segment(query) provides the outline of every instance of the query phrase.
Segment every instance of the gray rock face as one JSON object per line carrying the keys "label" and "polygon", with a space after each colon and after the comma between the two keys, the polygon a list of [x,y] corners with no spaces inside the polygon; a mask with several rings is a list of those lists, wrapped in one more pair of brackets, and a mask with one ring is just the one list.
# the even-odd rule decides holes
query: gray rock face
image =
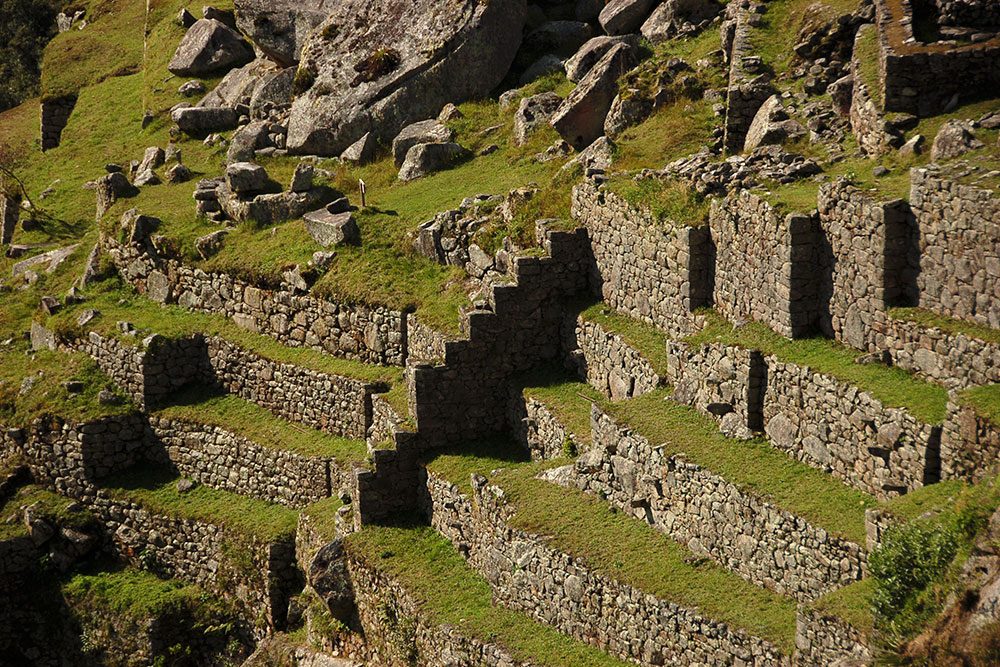
{"label": "gray rock face", "polygon": [[296,64],[299,60],[302,48],[311,32],[327,18],[339,0],[236,0],[234,3],[238,28],[250,38],[257,47],[271,59],[286,67]]}
{"label": "gray rock face", "polygon": [[633,47],[637,46],[639,39],[635,36],[630,36],[617,37],[601,36],[590,39],[564,64],[568,80],[575,82],[581,81],[586,75],[615,44],[626,43]]}
{"label": "gray rock face", "polygon": [[263,117],[272,109],[282,109],[290,106],[292,102],[292,87],[296,68],[287,68],[263,76],[253,90],[250,102],[251,117],[258,118]]}
{"label": "gray rock face", "polygon": [[335,214],[330,212],[325,208],[305,214],[304,219],[307,231],[314,240],[324,247],[329,247],[346,244],[353,245],[360,245],[360,232],[352,213],[346,212]]}
{"label": "gray rock face", "polygon": [[371,133],[366,133],[363,137],[346,149],[340,156],[341,161],[355,165],[362,166],[373,162],[376,156],[377,142]]}
{"label": "gray rock face", "polygon": [[410,149],[417,144],[442,143],[451,141],[454,135],[452,130],[438,120],[431,119],[414,123],[404,128],[395,138],[392,143],[392,150],[395,163],[397,167],[402,165]]}
{"label": "gray rock face", "polygon": [[548,92],[522,99],[514,118],[514,137],[517,145],[523,145],[527,142],[529,135],[543,125],[547,124],[562,102],[562,98],[554,92]]}
{"label": "gray rock face", "polygon": [[110,207],[120,198],[137,196],[138,191],[121,172],[113,172],[106,175],[97,180],[95,189],[97,201],[96,219],[99,221]]}
{"label": "gray rock face", "polygon": [[262,166],[248,162],[237,162],[228,166],[226,170],[226,183],[231,191],[238,194],[262,192],[266,189],[269,182],[268,174]]}
{"label": "gray rock face", "polygon": [[219,132],[233,129],[238,125],[239,115],[237,111],[230,108],[194,107],[173,110],[171,117],[173,122],[177,124],[181,131],[194,136],[203,135],[213,132]]}
{"label": "gray rock face", "polygon": [[253,51],[239,35],[221,22],[211,19],[203,19],[196,22],[186,33],[168,66],[169,71],[179,76],[203,76],[213,74],[248,63],[254,59]]}
{"label": "gray rock face", "polygon": [[715,17],[721,10],[722,6],[713,0],[666,0],[656,8],[640,28],[640,33],[654,44],[676,36],[685,24],[697,24]]}
{"label": "gray rock face", "polygon": [[243,66],[231,70],[214,89],[198,102],[197,107],[234,107],[239,104],[251,104],[252,97],[256,89],[268,77],[280,71],[272,62],[264,58],[259,58]]}
{"label": "gray rock face", "polygon": [[743,151],[750,152],[762,145],[779,145],[806,133],[805,128],[798,122],[789,118],[783,107],[779,96],[774,95],[763,104],[755,116],[748,130]]}
{"label": "gray rock face", "polygon": [[519,47],[526,14],[525,0],[498,0],[487,3],[442,4],[434,0],[415,0],[404,4],[394,0],[343,0],[308,40],[303,50],[289,126],[288,149],[291,153],[337,155],[370,131],[378,140],[387,141],[408,123],[436,116],[446,102],[458,103],[487,94],[505,77]]}
{"label": "gray rock face", "polygon": [[551,124],[564,139],[578,150],[584,149],[604,134],[604,123],[618,90],[617,81],[634,65],[635,59],[631,48],[625,44],[615,44],[594,67],[558,109],[552,119]]}
{"label": "gray rock face", "polygon": [[957,157],[969,151],[981,148],[985,145],[975,137],[968,122],[953,119],[946,122],[935,137],[931,149],[931,159],[935,161]]}
{"label": "gray rock face", "polygon": [[265,121],[253,121],[238,129],[234,134],[227,152],[227,162],[243,162],[252,160],[257,150],[271,145],[268,133],[269,122]]}
{"label": "gray rock face", "polygon": [[648,16],[653,7],[653,0],[610,0],[599,15],[599,23],[609,35],[622,35],[636,32]]}
{"label": "gray rock face", "polygon": [[558,56],[554,54],[546,54],[537,60],[528,67],[521,76],[519,81],[521,85],[526,85],[544,76],[564,71],[563,60]]}
{"label": "gray rock face", "polygon": [[471,152],[456,143],[443,143],[417,144],[410,149],[399,172],[398,177],[400,181],[410,181],[450,167],[463,160],[471,157]]}

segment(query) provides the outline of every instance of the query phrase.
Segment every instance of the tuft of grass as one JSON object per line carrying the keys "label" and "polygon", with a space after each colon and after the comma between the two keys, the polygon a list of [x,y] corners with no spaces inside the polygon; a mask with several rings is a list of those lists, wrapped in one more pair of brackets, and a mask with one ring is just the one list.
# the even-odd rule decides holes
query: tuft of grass
{"label": "tuft of grass", "polygon": [[947,391],[942,387],[919,379],[904,370],[880,364],[860,364],[855,361],[858,352],[827,338],[786,339],[759,323],[751,323],[737,328],[712,311],[707,314],[708,324],[702,331],[687,338],[685,342],[695,346],[710,343],[719,343],[758,350],[767,355],[773,355],[782,361],[808,367],[816,372],[829,375],[869,392],[887,406],[907,409],[916,419],[931,424],[939,424],[944,420],[947,410]]}
{"label": "tuft of grass", "polygon": [[489,583],[469,567],[451,544],[429,527],[372,526],[352,535],[346,539],[346,547],[356,557],[398,581],[432,623],[455,627],[461,634],[505,647],[517,661],[548,667],[571,665],[582,667],[623,667],[627,664],[581,642],[572,639],[547,626],[533,620],[525,614],[494,605]]}
{"label": "tuft of grass", "polygon": [[338,437],[298,424],[281,419],[258,405],[231,394],[220,394],[203,387],[194,386],[177,393],[170,405],[157,410],[155,414],[161,417],[191,423],[215,426],[246,438],[263,447],[294,452],[306,457],[331,457],[339,461],[350,462],[361,462],[367,458],[367,450],[364,442]]}
{"label": "tuft of grass", "polygon": [[875,506],[875,500],[869,495],[850,488],[832,477],[803,463],[797,462],[760,439],[744,442],[730,440],[720,433],[714,420],[685,405],[681,405],[670,398],[668,390],[657,390],[646,395],[622,402],[605,404],[604,408],[615,420],[648,439],[652,446],[662,445],[663,455],[681,454],[689,460],[719,475],[752,495],[759,497],[833,534],[859,544],[865,544],[865,509]]}
{"label": "tuft of grass", "polygon": [[660,374],[665,374],[669,366],[669,357],[667,351],[668,337],[654,326],[623,315],[609,308],[602,301],[585,308],[579,315],[584,320],[596,324],[608,331],[619,336],[631,347],[638,351],[653,367]]}
{"label": "tuft of grass", "polygon": [[297,523],[297,512],[283,506],[197,484],[192,490],[183,493],[177,492],[176,483],[181,478],[170,470],[153,467],[148,464],[125,471],[102,482],[102,487],[114,496],[136,502],[151,511],[178,518],[190,519],[223,526],[241,535],[254,537],[263,541],[272,541],[294,537]]}
{"label": "tuft of grass", "polygon": [[[655,596],[698,611],[704,615],[773,642],[779,649],[790,653],[793,645],[795,606],[793,601],[749,583],[708,559],[694,559],[685,546],[656,531],[644,522],[617,511],[601,499],[577,490],[564,488],[536,478],[538,473],[559,463],[519,463],[496,443],[483,443],[475,446],[456,449],[436,457],[428,463],[428,470],[469,491],[468,478],[470,471],[491,476],[491,482],[504,490],[507,506],[514,510],[512,526],[542,538],[548,545],[578,559],[596,572]],[[517,447],[509,446],[507,451],[517,453]]]}

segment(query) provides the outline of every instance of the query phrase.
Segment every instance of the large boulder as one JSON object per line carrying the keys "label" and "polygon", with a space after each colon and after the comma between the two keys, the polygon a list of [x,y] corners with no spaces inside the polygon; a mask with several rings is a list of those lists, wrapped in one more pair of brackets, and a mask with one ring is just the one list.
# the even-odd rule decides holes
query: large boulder
{"label": "large boulder", "polygon": [[379,141],[388,141],[409,123],[436,116],[444,105],[484,96],[495,88],[507,74],[519,46],[526,15],[526,0],[495,0],[488,2],[443,5],[436,0],[413,0],[404,4],[396,0],[342,0],[318,29],[312,33],[302,51],[288,133],[289,152],[336,156],[370,131]]}
{"label": "large boulder", "polygon": [[235,110],[230,108],[200,107],[189,107],[174,110],[171,115],[173,122],[177,124],[180,130],[190,135],[197,136],[215,132],[220,132],[235,129],[239,120],[239,113]]}
{"label": "large boulder", "polygon": [[234,0],[238,28],[250,38],[257,47],[270,58],[285,67],[298,63],[302,48],[311,32],[329,16],[334,6],[340,4],[340,0]]}
{"label": "large boulder", "polygon": [[273,63],[265,58],[259,58],[243,66],[231,70],[212,91],[207,94],[196,106],[203,107],[234,107],[239,104],[251,104],[252,98],[256,90],[266,78],[280,71]]}
{"label": "large boulder", "polygon": [[324,247],[329,247],[341,245],[360,245],[360,231],[352,213],[348,211],[340,213],[332,213],[326,208],[304,214],[304,220],[307,231],[314,240]]}
{"label": "large boulder", "polygon": [[265,117],[273,109],[284,109],[290,107],[292,102],[292,87],[296,68],[286,68],[263,76],[254,88],[250,101],[251,116],[255,118]]}
{"label": "large boulder", "polygon": [[179,76],[207,76],[246,64],[254,59],[253,50],[237,33],[219,21],[212,19],[201,19],[188,30],[167,67],[170,72]]}
{"label": "large boulder", "polygon": [[790,118],[784,108],[778,95],[774,95],[765,101],[753,119],[747,133],[744,146],[744,152],[751,152],[759,146],[764,145],[779,145],[806,134],[806,129],[798,122]]}
{"label": "large boulder", "polygon": [[454,142],[442,143],[419,144],[412,147],[408,152],[398,175],[400,181],[410,181],[446,169],[471,156],[471,152]]}
{"label": "large boulder", "polygon": [[619,37],[599,36],[589,40],[564,64],[568,80],[575,82],[581,81],[586,75],[615,44],[625,43],[633,47],[638,47],[638,36],[633,35]]}
{"label": "large boulder", "polygon": [[392,143],[392,151],[395,163],[397,167],[402,165],[410,149],[414,146],[420,144],[450,142],[453,138],[453,131],[435,118],[414,123],[404,128],[394,139]]}
{"label": "large boulder", "polygon": [[514,136],[516,144],[520,146],[526,143],[530,135],[540,127],[547,124],[562,102],[562,98],[554,92],[547,92],[522,99],[514,118]]}
{"label": "large boulder", "polygon": [[248,162],[238,162],[229,165],[226,170],[226,182],[230,190],[234,193],[241,195],[264,192],[268,187],[270,180],[266,171],[262,166]]}
{"label": "large boulder", "polygon": [[578,150],[583,150],[604,134],[604,126],[607,115],[618,92],[618,79],[629,71],[635,65],[635,57],[632,48],[626,44],[620,43],[613,46],[599,61],[558,109],[551,120],[551,124],[568,143]]}
{"label": "large boulder", "polygon": [[608,35],[622,35],[636,32],[650,14],[654,4],[653,0],[612,0],[605,5],[599,16],[599,22]]}
{"label": "large boulder", "polygon": [[266,121],[253,121],[239,128],[233,135],[227,153],[227,162],[244,162],[252,160],[258,150],[272,145],[268,132],[270,123]]}
{"label": "large boulder", "polygon": [[651,42],[656,43],[675,37],[686,24],[698,24],[715,16],[721,11],[723,6],[713,0],[666,0],[657,7],[643,24],[640,29],[641,34]]}
{"label": "large boulder", "polygon": [[954,158],[972,150],[983,148],[985,144],[977,139],[972,131],[972,125],[967,121],[953,119],[948,121],[941,127],[932,144],[931,151],[931,159],[935,161]]}

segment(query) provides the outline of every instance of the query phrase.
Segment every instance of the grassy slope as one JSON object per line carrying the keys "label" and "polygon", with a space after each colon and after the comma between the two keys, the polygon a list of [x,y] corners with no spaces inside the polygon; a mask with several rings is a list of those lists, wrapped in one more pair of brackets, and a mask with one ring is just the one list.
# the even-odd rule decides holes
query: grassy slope
{"label": "grassy slope", "polygon": [[455,627],[461,634],[504,646],[517,660],[547,667],[561,667],[567,665],[578,667],[625,667],[626,664],[531,619],[526,615],[491,603],[492,593],[489,583],[469,567],[455,549],[432,529],[424,527],[372,527],[347,538],[345,545],[349,551],[372,567],[385,572],[401,583],[406,592],[414,598],[432,622]]}
{"label": "grassy slope", "polygon": [[571,380],[566,380],[554,375],[546,377],[533,377],[525,380],[524,396],[538,401],[546,406],[561,424],[581,442],[589,444],[592,440],[590,421],[591,407],[593,403],[602,401],[603,397],[588,384]]}
{"label": "grassy slope", "polygon": [[686,340],[691,344],[699,345],[713,342],[759,350],[765,354],[775,356],[784,361],[808,367],[817,372],[830,375],[869,392],[889,407],[903,407],[915,417],[927,423],[936,424],[942,422],[946,414],[947,393],[944,388],[918,379],[905,371],[880,364],[860,364],[855,362],[858,352],[829,339],[821,338],[791,340],[783,338],[759,323],[753,323],[737,328],[715,314],[710,314],[708,327]]}
{"label": "grassy slope", "polygon": [[200,387],[193,387],[174,395],[172,404],[156,411],[159,416],[193,423],[217,426],[244,437],[266,448],[291,451],[304,456],[321,457],[332,457],[341,461],[363,461],[367,455],[367,450],[364,442],[338,437],[278,418],[264,408],[231,394],[218,394]]}
{"label": "grassy slope", "polygon": [[697,608],[708,617],[725,622],[773,642],[784,650],[790,651],[794,629],[794,602],[755,586],[708,560],[693,559],[686,548],[651,528],[644,522],[615,511],[605,501],[576,490],[563,488],[535,478],[539,472],[555,463],[535,464],[519,461],[519,453],[500,443],[485,443],[437,455],[428,464],[428,469],[456,484],[468,494],[470,474],[492,476],[491,482],[503,488],[509,508],[514,509],[513,526],[539,536],[552,547],[580,559],[597,572],[656,596],[690,608]]}

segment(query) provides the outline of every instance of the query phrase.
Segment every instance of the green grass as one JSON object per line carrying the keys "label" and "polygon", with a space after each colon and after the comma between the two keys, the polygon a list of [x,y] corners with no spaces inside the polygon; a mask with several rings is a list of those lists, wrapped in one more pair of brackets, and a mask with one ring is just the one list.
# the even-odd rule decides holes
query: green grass
{"label": "green grass", "polygon": [[700,332],[686,339],[689,344],[696,346],[711,343],[719,343],[757,350],[767,355],[773,355],[782,361],[808,367],[816,372],[829,375],[869,392],[887,406],[907,409],[916,419],[931,424],[939,424],[944,420],[947,410],[947,392],[944,388],[918,379],[904,370],[880,364],[860,364],[855,362],[858,352],[829,339],[817,338],[789,340],[775,333],[761,323],[752,323],[736,328],[715,313],[708,313],[708,326]]}
{"label": "green grass", "polygon": [[590,385],[582,382],[563,379],[557,376],[550,375],[546,377],[535,376],[525,379],[523,392],[526,397],[537,400],[547,407],[568,432],[572,433],[579,442],[589,444],[592,440],[590,420],[591,407],[594,402],[603,402],[603,397]]}
{"label": "green grass", "polygon": [[601,301],[586,308],[579,315],[585,321],[591,322],[620,337],[631,347],[638,351],[660,375],[665,374],[669,367],[669,356],[667,352],[668,337],[654,326],[620,314],[610,309]]}
{"label": "green grass", "polygon": [[143,506],[149,511],[177,518],[190,519],[223,526],[241,535],[254,537],[264,541],[293,537],[297,523],[297,512],[279,505],[200,485],[183,494],[177,491],[176,484],[180,477],[170,471],[145,465],[131,469],[102,482],[102,487],[116,497],[133,501]]}
{"label": "green grass", "polygon": [[617,145],[613,172],[628,172],[648,168],[660,168],[672,161],[698,151],[710,142],[712,130],[716,121],[709,102],[705,100],[691,101],[684,100],[662,108],[641,124],[626,130],[615,140]]}
{"label": "green grass", "polygon": [[[90,287],[84,292],[88,299],[83,303],[60,312],[47,324],[57,331],[65,334],[82,335],[75,322],[81,312],[88,309],[97,309],[101,314],[85,327],[111,337],[138,342],[152,332],[170,339],[180,339],[196,334],[220,337],[266,359],[328,374],[352,378],[366,382],[393,385],[402,382],[403,372],[401,368],[380,366],[335,357],[310,348],[285,346],[272,338],[243,329],[225,316],[193,312],[179,306],[158,304],[127,289],[122,289],[119,281],[113,279]],[[128,321],[136,327],[138,334],[133,337],[123,337],[117,326],[117,321]]]}
{"label": "green grass", "polygon": [[535,464],[518,462],[521,449],[492,442],[439,454],[428,465],[428,469],[469,493],[469,474],[475,473],[487,476],[499,469],[490,481],[504,489],[507,505],[514,510],[512,526],[541,537],[552,547],[579,559],[594,571],[658,597],[689,608],[695,608],[708,617],[731,625],[773,642],[783,651],[791,652],[794,630],[795,603],[777,594],[755,586],[707,559],[697,559],[682,545],[649,527],[646,523],[617,511],[601,499],[573,489],[567,489],[534,477],[553,463]]}
{"label": "green grass", "polygon": [[93,530],[98,524],[96,517],[73,500],[33,485],[29,485],[21,488],[10,498],[0,506],[0,540],[4,540],[27,535],[27,529],[24,525],[21,508],[36,505],[37,514],[60,527],[81,530]]}
{"label": "green grass", "polygon": [[911,491],[901,496],[879,502],[879,508],[889,513],[900,522],[908,522],[927,514],[934,514],[954,505],[956,500],[968,494],[970,488],[968,484],[955,480],[947,480]]}
{"label": "green grass", "polygon": [[803,463],[795,461],[763,440],[740,442],[728,439],[719,432],[714,420],[672,400],[668,390],[659,390],[624,402],[605,405],[605,409],[615,420],[647,438],[652,446],[663,445],[663,455],[682,454],[690,461],[719,475],[743,490],[761,498],[833,534],[860,544],[865,543],[864,510],[876,504],[871,496],[848,487],[832,477]]}
{"label": "green grass", "polygon": [[874,612],[872,606],[872,596],[874,588],[874,582],[870,579],[864,579],[829,593],[807,604],[815,611],[842,619],[859,631],[865,633],[871,633],[874,621]]}
{"label": "green grass", "polygon": [[301,510],[301,514],[311,519],[313,529],[317,531],[325,541],[332,541],[338,537],[338,512],[344,505],[338,497],[329,497],[313,503]]}
{"label": "green grass", "polygon": [[347,549],[371,567],[386,573],[400,584],[416,601],[432,623],[455,627],[460,634],[503,646],[516,660],[546,667],[624,667],[629,664],[613,658],[594,648],[572,639],[517,612],[492,604],[492,592],[489,583],[470,568],[454,548],[430,527],[369,527],[348,537],[346,541]]}
{"label": "green grass", "polygon": [[702,227],[708,224],[710,201],[701,196],[688,185],[677,181],[667,181],[656,177],[644,178],[637,181],[625,175],[619,174],[610,179],[607,184],[608,190],[619,195],[633,207],[649,211],[655,221],[671,226],[683,226]]}
{"label": "green grass", "polygon": [[159,409],[154,413],[161,417],[197,424],[212,425],[242,436],[263,447],[293,452],[308,457],[331,457],[339,461],[357,462],[364,461],[367,455],[365,442],[332,436],[326,433],[281,419],[258,405],[231,394],[219,394],[202,387],[191,387],[176,394],[169,406]]}
{"label": "green grass", "polygon": [[890,316],[895,319],[912,322],[927,328],[937,328],[951,335],[963,335],[970,338],[974,338],[991,344],[1000,345],[1000,330],[954,318],[940,315],[928,310],[917,308],[896,308],[889,311]]}
{"label": "green grass", "polygon": [[[755,54],[760,56],[766,64],[770,66],[777,72],[784,72],[790,69],[795,58],[793,48],[798,40],[798,35],[808,11],[812,16],[811,23],[815,25],[843,14],[853,13],[859,5],[859,0],[823,0],[819,3],[814,0],[779,0],[768,3],[762,26],[751,30],[751,40]],[[810,8],[818,5],[819,11]]]}
{"label": "green grass", "polygon": [[150,573],[133,569],[122,569],[94,574],[76,574],[62,586],[63,593],[75,604],[111,610],[117,615],[136,620],[143,620],[182,613],[207,602],[206,594],[197,586],[174,580],[163,580]]}
{"label": "green grass", "polygon": [[878,28],[873,25],[865,28],[860,39],[855,42],[854,60],[859,64],[859,76],[867,88],[870,96],[878,109],[883,109],[882,89],[879,70],[880,50]]}
{"label": "green grass", "polygon": [[1000,424],[1000,385],[994,384],[975,387],[965,390],[959,394],[959,403],[973,408],[975,412],[994,424]]}

